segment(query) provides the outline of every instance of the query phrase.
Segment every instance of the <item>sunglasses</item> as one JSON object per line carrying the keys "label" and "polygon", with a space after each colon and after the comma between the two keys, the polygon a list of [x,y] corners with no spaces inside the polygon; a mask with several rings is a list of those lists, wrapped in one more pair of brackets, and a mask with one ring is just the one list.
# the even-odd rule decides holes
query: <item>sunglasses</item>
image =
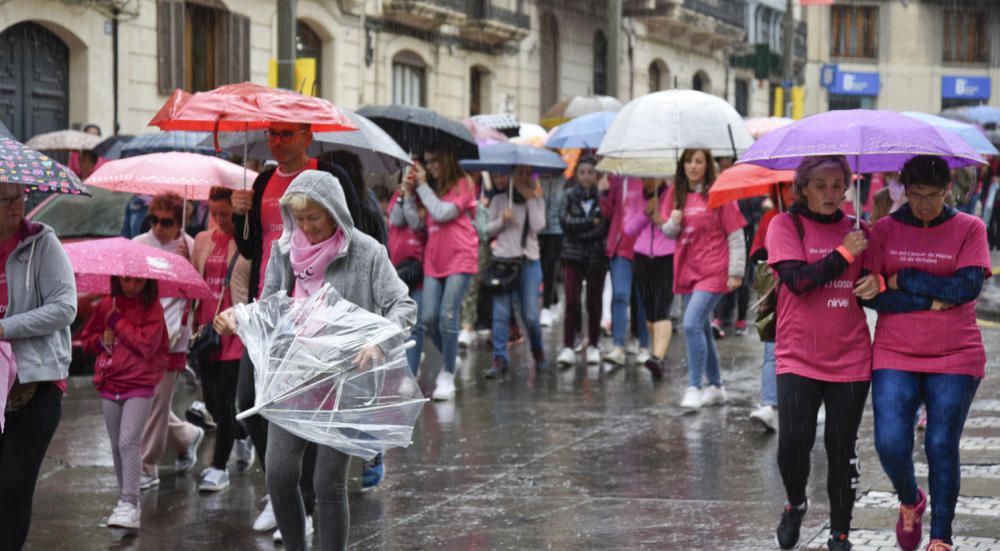
{"label": "sunglasses", "polygon": [[149,215],[146,219],[149,223],[151,227],[158,225],[166,229],[174,227],[177,223],[175,219],[165,217],[161,218],[154,215]]}
{"label": "sunglasses", "polygon": [[305,130],[281,130],[281,131],[270,129],[267,132],[267,137],[269,141],[280,141],[285,143],[289,142],[297,135],[305,132]]}

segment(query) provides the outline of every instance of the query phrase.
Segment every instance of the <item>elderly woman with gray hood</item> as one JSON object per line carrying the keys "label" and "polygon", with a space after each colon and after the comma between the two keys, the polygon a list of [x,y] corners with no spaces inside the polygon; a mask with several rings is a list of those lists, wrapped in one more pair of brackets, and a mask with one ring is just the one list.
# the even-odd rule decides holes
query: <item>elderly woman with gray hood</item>
{"label": "elderly woman with gray hood", "polygon": [[[408,295],[408,288],[398,277],[384,247],[374,239],[355,229],[340,182],[329,173],[307,169],[294,179],[280,201],[284,229],[280,239],[275,242],[266,269],[262,298],[281,292],[297,297],[307,297],[328,283],[345,298],[358,306],[397,323],[407,335],[416,321],[416,304]],[[306,518],[299,482],[302,472],[302,461],[307,442],[272,423],[269,428],[267,450],[268,464],[266,478],[276,519],[286,549],[297,551],[306,549]],[[319,548],[325,550],[338,550],[347,548],[349,526],[349,509],[347,495],[347,476],[350,456],[329,447],[319,445],[314,475]],[[224,312],[216,321],[216,328],[223,334],[231,333],[235,327],[230,312]]]}
{"label": "elderly woman with gray hood", "polygon": [[61,417],[61,405],[71,357],[70,325],[76,314],[77,301],[74,272],[51,226],[24,221],[26,195],[23,188],[5,184],[0,187],[0,271],[0,347],[9,348],[17,367],[16,378],[5,403],[0,398],[0,406],[6,410],[0,417],[0,449],[0,542],[3,549],[21,550],[27,536],[31,520],[33,495],[41,464]]}

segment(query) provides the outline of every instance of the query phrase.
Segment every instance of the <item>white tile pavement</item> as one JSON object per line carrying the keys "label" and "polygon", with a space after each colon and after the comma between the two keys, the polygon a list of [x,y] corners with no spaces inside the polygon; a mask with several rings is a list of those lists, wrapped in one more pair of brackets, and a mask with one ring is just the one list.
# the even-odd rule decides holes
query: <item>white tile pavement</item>
{"label": "white tile pavement", "polygon": [[[898,551],[895,540],[895,530],[869,530],[862,529],[851,531],[850,540],[853,545],[853,551]],[[954,541],[954,546],[957,551],[982,551],[989,550],[996,551],[1000,550],[1000,539],[983,537],[969,537],[955,536]],[[818,535],[804,545],[805,549],[825,549],[825,543],[828,536],[825,532]],[[928,541],[926,532],[922,544],[926,545]]]}
{"label": "white tile pavement", "polygon": [[[955,512],[960,514],[994,518],[1000,519],[1000,497],[987,497],[959,496]],[[875,491],[869,491],[864,493],[856,503],[856,508],[867,509],[896,509],[899,503],[895,492]]]}

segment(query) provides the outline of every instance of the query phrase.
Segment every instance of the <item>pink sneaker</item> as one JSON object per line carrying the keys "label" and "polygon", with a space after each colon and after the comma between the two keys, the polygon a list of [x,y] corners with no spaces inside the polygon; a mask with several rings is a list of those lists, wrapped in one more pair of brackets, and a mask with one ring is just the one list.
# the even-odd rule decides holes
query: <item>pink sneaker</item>
{"label": "pink sneaker", "polygon": [[925,551],[952,551],[953,548],[951,544],[946,544],[943,540],[939,539],[933,539],[928,545]]}
{"label": "pink sneaker", "polygon": [[914,505],[909,505],[901,504],[896,529],[896,536],[899,547],[905,551],[915,551],[918,547],[922,538],[922,516],[926,508],[926,496],[924,492],[918,488],[918,502]]}

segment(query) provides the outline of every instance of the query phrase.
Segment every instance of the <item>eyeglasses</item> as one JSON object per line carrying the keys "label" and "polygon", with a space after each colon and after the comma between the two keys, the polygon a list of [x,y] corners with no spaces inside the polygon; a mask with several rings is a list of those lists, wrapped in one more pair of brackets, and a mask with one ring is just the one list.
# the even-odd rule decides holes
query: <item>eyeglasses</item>
{"label": "eyeglasses", "polygon": [[23,205],[27,200],[27,195],[23,194],[4,198],[0,198],[0,208],[8,208],[14,205]]}
{"label": "eyeglasses", "polygon": [[175,219],[165,217],[161,218],[154,215],[149,215],[146,219],[149,223],[151,228],[158,225],[166,229],[174,227],[177,223]]}
{"label": "eyeglasses", "polygon": [[269,141],[279,141],[285,143],[289,142],[297,135],[306,132],[306,130],[277,130],[269,129],[267,132],[267,137]]}
{"label": "eyeglasses", "polygon": [[922,194],[911,192],[906,192],[907,200],[913,203],[931,203],[944,197],[946,191],[942,190],[931,194]]}

